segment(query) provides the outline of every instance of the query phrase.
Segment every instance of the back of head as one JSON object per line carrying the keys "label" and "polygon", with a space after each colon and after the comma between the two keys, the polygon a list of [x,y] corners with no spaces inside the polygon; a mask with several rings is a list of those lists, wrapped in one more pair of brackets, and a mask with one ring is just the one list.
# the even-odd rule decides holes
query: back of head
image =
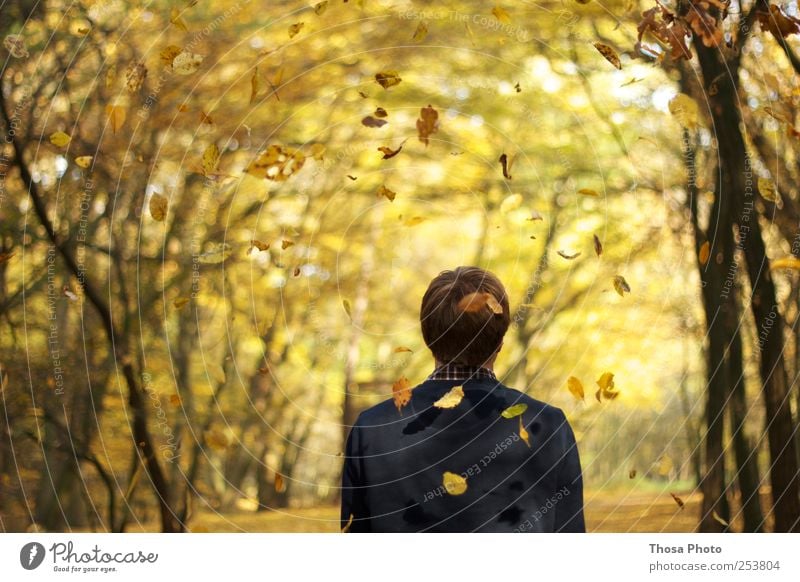
{"label": "back of head", "polygon": [[472,266],[462,266],[452,270],[443,271],[432,280],[422,300],[420,315],[423,338],[437,360],[442,363],[451,363],[472,366],[481,366],[491,359],[499,349],[510,323],[510,314],[508,298],[504,287],[498,278],[488,271]]}

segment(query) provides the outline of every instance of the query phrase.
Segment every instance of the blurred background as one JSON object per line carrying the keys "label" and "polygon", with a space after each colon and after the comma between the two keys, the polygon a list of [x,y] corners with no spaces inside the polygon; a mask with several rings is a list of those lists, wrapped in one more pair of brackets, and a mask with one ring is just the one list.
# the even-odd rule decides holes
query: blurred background
{"label": "blurred background", "polygon": [[[475,264],[498,274],[511,295],[512,323],[496,368],[504,383],[564,409],[575,429],[584,468],[588,527],[594,531],[754,531],[798,528],[797,460],[798,278],[797,102],[796,4],[689,2],[547,0],[540,2],[341,0],[314,2],[229,1],[24,1],[0,4],[3,136],[0,158],[0,531],[338,531],[338,499],[344,437],[358,412],[388,397],[401,375],[417,385],[433,370],[419,330],[419,301],[430,280],[443,269]],[[612,372],[617,397],[596,396],[598,378]],[[580,381],[585,397],[567,388],[570,376]],[[737,188],[736,177],[749,176],[749,190]]]}

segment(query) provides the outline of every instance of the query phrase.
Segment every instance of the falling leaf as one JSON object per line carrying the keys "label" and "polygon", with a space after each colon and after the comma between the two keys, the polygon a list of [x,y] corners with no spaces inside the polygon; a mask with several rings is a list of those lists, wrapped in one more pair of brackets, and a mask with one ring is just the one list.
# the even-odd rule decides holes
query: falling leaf
{"label": "falling leaf", "polygon": [[318,161],[323,161],[325,152],[326,150],[326,146],[320,143],[316,143],[311,146],[311,154],[312,158]]}
{"label": "falling leaf", "polygon": [[620,394],[614,387],[614,374],[609,372],[604,372],[596,382],[599,388],[595,395],[598,402],[602,402],[601,398],[604,398],[608,400],[613,400]]}
{"label": "falling leaf", "polygon": [[412,227],[420,224],[426,220],[426,218],[422,216],[413,216],[408,218],[404,221],[404,225],[407,226]]}
{"label": "falling leaf", "polygon": [[163,222],[167,214],[168,206],[168,199],[164,196],[157,193],[153,193],[149,202],[149,210],[153,219],[158,222]]}
{"label": "falling leaf", "polygon": [[86,169],[91,166],[93,160],[93,156],[79,156],[75,158],[75,163],[81,168]]}
{"label": "falling leaf", "polygon": [[21,35],[12,34],[6,36],[4,40],[4,46],[14,58],[26,58],[30,55],[25,46],[24,40]]}
{"label": "falling leaf", "polygon": [[343,307],[348,317],[352,318],[351,307],[350,301],[347,299],[343,299],[342,301]]}
{"label": "falling leaf", "polygon": [[585,400],[585,393],[584,388],[580,380],[574,376],[570,376],[567,381],[567,387],[570,393],[578,400]]}
{"label": "falling leaf", "polygon": [[687,94],[679,93],[669,102],[668,107],[670,112],[676,119],[681,126],[692,131],[697,127],[699,118],[699,109],[695,100]]}
{"label": "falling leaf", "polygon": [[791,35],[800,33],[800,20],[787,14],[778,5],[772,4],[769,7],[769,14],[762,10],[757,10],[756,15],[762,28],[769,30],[772,35],[781,42],[785,38]]}
{"label": "falling leaf", "polygon": [[127,90],[131,93],[136,93],[141,89],[148,72],[146,67],[143,62],[139,61],[140,62],[131,63],[126,70],[126,84]]}
{"label": "falling leaf", "polygon": [[167,67],[172,67],[173,62],[176,56],[182,52],[181,48],[175,45],[169,45],[164,49],[159,52],[159,57],[162,63]]}
{"label": "falling leaf", "polygon": [[181,399],[179,395],[177,394],[171,394],[169,400],[170,400],[170,404],[174,406],[177,406],[181,405]]}
{"label": "falling leaf", "polygon": [[52,134],[51,134],[49,139],[51,143],[57,147],[66,147],[70,143],[71,139],[69,135],[61,131],[58,131]]}
{"label": "falling leaf", "polygon": [[578,190],[578,194],[586,196],[597,197],[599,197],[599,193],[595,190],[587,188],[583,188]]}
{"label": "falling leaf", "polygon": [[255,102],[259,89],[259,84],[258,67],[256,66],[253,71],[251,78],[251,90],[249,103],[252,104]]}
{"label": "falling leaf", "polygon": [[599,238],[596,234],[593,234],[594,249],[597,256],[601,256],[603,251],[603,247],[601,242]]}
{"label": "falling leaf", "polygon": [[559,255],[563,258],[569,260],[573,260],[582,254],[581,253],[580,251],[572,253],[562,250],[558,250],[557,253]]}
{"label": "falling leaf", "polygon": [[107,104],[105,109],[108,121],[111,126],[113,133],[117,133],[124,123],[126,118],[126,110],[123,106]]}
{"label": "falling leaf", "polygon": [[361,121],[362,125],[366,127],[375,128],[379,128],[389,123],[385,119],[381,119],[370,116],[365,116]]}
{"label": "falling leaf", "polygon": [[301,30],[304,26],[304,22],[299,22],[290,26],[288,30],[288,34],[290,39],[295,37]]}
{"label": "falling leaf", "polygon": [[417,119],[416,125],[417,127],[419,140],[427,146],[429,143],[429,136],[438,132],[439,127],[438,120],[438,113],[430,104],[429,106],[420,109],[420,118]]}
{"label": "falling leaf", "polygon": [[391,71],[380,72],[375,75],[375,80],[385,89],[398,85],[402,80],[397,72],[398,71],[389,70]]}
{"label": "falling leaf", "polygon": [[173,306],[178,310],[179,310],[186,306],[190,301],[190,299],[185,297],[177,297],[173,302]]}
{"label": "falling leaf", "polygon": [[202,158],[202,167],[204,176],[209,176],[213,174],[217,166],[220,156],[220,150],[216,144],[210,144],[204,151]]}
{"label": "falling leaf", "polygon": [[725,527],[729,527],[729,523],[720,516],[719,515],[716,510],[712,510],[712,518],[719,523]]}
{"label": "falling leaf", "polygon": [[512,21],[507,11],[502,8],[498,6],[494,6],[492,10],[492,15],[499,21],[505,24],[508,24]]}
{"label": "falling leaf", "polygon": [[502,411],[501,415],[503,418],[510,419],[521,415],[528,409],[528,404],[524,403],[519,403],[511,406]]}
{"label": "falling leaf", "polygon": [[506,214],[520,207],[523,201],[523,198],[521,194],[512,194],[505,198],[501,204],[499,209],[501,214]]}
{"label": "falling leaf", "polygon": [[285,239],[284,238],[281,242],[281,246],[282,250],[284,250],[296,244],[293,241]]}
{"label": "falling leaf", "polygon": [[706,265],[709,259],[710,255],[710,241],[705,241],[701,246],[698,255],[700,265]]}
{"label": "falling leaf", "polygon": [[623,69],[618,55],[616,51],[611,47],[603,43],[595,42],[594,46],[602,56],[616,68],[620,70]]}
{"label": "falling leaf", "polygon": [[758,190],[764,199],[776,204],[780,204],[781,198],[773,181],[769,179],[759,177],[757,183]]}
{"label": "falling leaf", "polygon": [[618,275],[614,277],[613,282],[614,288],[618,294],[622,297],[624,297],[625,293],[630,293],[631,289],[629,285],[623,276]]}
{"label": "falling leaf", "polygon": [[399,154],[402,149],[404,145],[406,140],[404,140],[397,149],[393,150],[389,147],[385,146],[381,146],[377,148],[383,155],[381,159],[387,160],[385,159],[390,159]]}
{"label": "falling leaf", "polygon": [[284,479],[281,473],[276,472],[274,480],[274,488],[276,492],[280,493],[285,491],[285,484]]}
{"label": "falling leaf", "polygon": [[267,251],[270,247],[270,243],[265,243],[261,241],[253,238],[250,242],[250,249],[256,248],[259,251]]}
{"label": "falling leaf", "polygon": [[531,447],[530,443],[529,434],[523,425],[522,416],[519,416],[519,434],[520,438],[524,441],[529,448]]}
{"label": "falling leaf", "polygon": [[634,468],[633,468],[629,470],[629,475],[628,473],[629,479],[633,479],[635,478],[637,474],[637,470]]}
{"label": "falling leaf", "polygon": [[396,347],[393,351],[393,353],[403,353],[407,352],[410,353],[414,353],[412,352],[414,351],[407,347],[403,346],[398,346],[400,347]]}
{"label": "falling leaf", "polygon": [[478,312],[487,307],[495,314],[503,314],[503,307],[491,293],[478,291],[466,295],[459,301],[457,308],[466,313],[473,313]]}
{"label": "falling leaf", "polygon": [[278,145],[271,145],[250,164],[245,172],[256,177],[265,178],[274,181],[284,181],[296,173],[303,167],[305,160],[305,156],[301,151]]}
{"label": "falling leaf", "polygon": [[510,161],[506,153],[502,153],[499,158],[499,162],[501,163],[502,171],[503,176],[510,181],[512,178],[511,173],[510,175],[511,166],[514,160],[512,158]]}
{"label": "falling leaf", "polygon": [[[317,16],[322,15],[326,10],[328,6],[328,0],[323,0],[325,1],[320,2],[315,5],[314,6],[314,11]],[[351,519],[352,521],[352,517],[351,515]]]}
{"label": "falling leaf", "polygon": [[299,277],[301,273],[301,269],[298,265],[293,271],[293,276],[295,277]]}
{"label": "falling leaf", "polygon": [[770,270],[787,269],[800,270],[800,258],[791,256],[778,259],[771,262],[770,266]]}
{"label": "falling leaf", "polygon": [[428,27],[426,23],[421,21],[418,25],[413,35],[412,39],[416,42],[421,42],[427,37],[428,33]]}
{"label": "falling leaf", "polygon": [[182,31],[187,32],[188,28],[187,26],[181,17],[181,12],[178,8],[174,7],[171,10],[170,18],[170,22]]}
{"label": "falling leaf", "polygon": [[353,181],[357,181],[355,180],[359,179],[355,176],[348,174],[347,177],[348,178]]}
{"label": "falling leaf", "polygon": [[[349,532],[354,519],[354,518],[353,514],[350,514],[348,521],[345,526],[341,529],[341,533],[347,533]],[[327,4],[327,0],[326,2],[322,2],[321,4]]]}
{"label": "falling leaf", "polygon": [[460,495],[466,492],[467,488],[467,483],[465,478],[455,473],[445,471],[443,474],[443,485],[447,493],[454,496]]}
{"label": "falling leaf", "polygon": [[377,107],[374,113],[373,114],[374,116],[380,118],[384,118],[388,117],[388,112],[382,107]]}
{"label": "falling leaf", "polygon": [[411,399],[411,390],[409,381],[405,376],[401,376],[392,386],[392,395],[394,403],[400,413],[402,414],[402,408],[408,404]]}
{"label": "falling leaf", "polygon": [[229,257],[232,252],[231,246],[227,243],[215,243],[204,253],[200,254],[197,258],[198,262],[205,264],[216,264],[224,262]]}
{"label": "falling leaf", "polygon": [[206,444],[213,449],[218,450],[224,450],[229,446],[230,442],[226,433],[221,429],[217,427],[207,430],[204,434]]}
{"label": "falling leaf", "polygon": [[464,396],[463,387],[461,386],[455,386],[449,390],[446,394],[436,401],[434,402],[433,406],[442,409],[451,409],[456,407],[462,400]]}
{"label": "falling leaf", "polygon": [[522,90],[519,82],[517,82],[514,87],[515,91],[518,93],[520,93]]}
{"label": "falling leaf", "polygon": [[171,64],[174,72],[181,75],[190,75],[198,70],[204,59],[202,55],[192,53],[184,50],[174,57]]}
{"label": "falling leaf", "polygon": [[378,188],[377,197],[379,198],[384,197],[391,201],[395,201],[396,193],[382,185]]}
{"label": "falling leaf", "polygon": [[684,501],[674,493],[670,492],[670,494],[678,506],[679,508],[683,509],[684,507]]}

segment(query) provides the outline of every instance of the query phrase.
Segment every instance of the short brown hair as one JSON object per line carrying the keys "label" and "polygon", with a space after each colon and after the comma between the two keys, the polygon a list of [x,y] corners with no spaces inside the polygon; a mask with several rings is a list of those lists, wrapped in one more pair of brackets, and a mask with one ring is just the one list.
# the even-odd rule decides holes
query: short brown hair
{"label": "short brown hair", "polygon": [[[510,323],[510,311],[506,290],[498,278],[490,272],[474,266],[460,266],[453,270],[445,270],[432,280],[422,299],[420,317],[423,338],[437,360],[441,362],[475,366],[483,365],[499,348]],[[489,307],[475,311],[462,309],[458,304],[471,293],[489,293],[502,307],[502,313],[496,313]]]}

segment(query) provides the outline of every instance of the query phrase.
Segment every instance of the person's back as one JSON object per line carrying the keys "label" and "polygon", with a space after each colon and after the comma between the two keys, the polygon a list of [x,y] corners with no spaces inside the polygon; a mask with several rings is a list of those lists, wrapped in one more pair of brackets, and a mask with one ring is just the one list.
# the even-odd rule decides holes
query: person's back
{"label": "person's back", "polygon": [[585,531],[581,471],[574,435],[562,411],[499,383],[491,369],[509,323],[508,301],[501,283],[491,274],[472,266],[442,273],[431,284],[422,302],[421,316],[423,335],[437,360],[437,367],[427,380],[396,399],[387,400],[361,413],[349,434],[342,486],[342,530],[356,532],[530,532]]}

